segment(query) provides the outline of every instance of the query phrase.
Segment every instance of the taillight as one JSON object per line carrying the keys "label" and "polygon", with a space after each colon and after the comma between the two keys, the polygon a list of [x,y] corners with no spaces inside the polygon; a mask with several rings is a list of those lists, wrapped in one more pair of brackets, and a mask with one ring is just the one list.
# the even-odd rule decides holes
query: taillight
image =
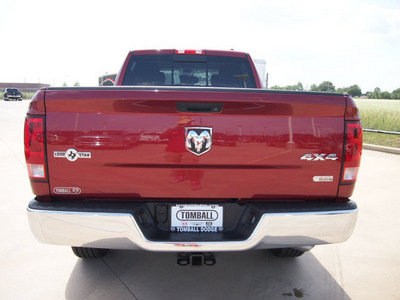
{"label": "taillight", "polygon": [[175,54],[190,54],[205,55],[205,50],[175,50]]}
{"label": "taillight", "polygon": [[354,183],[357,179],[358,170],[360,165],[362,152],[362,127],[360,122],[346,122],[346,138],[344,164],[343,170],[342,183]]}
{"label": "taillight", "polygon": [[30,179],[37,180],[47,180],[46,172],[45,155],[45,141],[44,118],[38,117],[27,117],[25,121],[24,143],[25,147],[25,156],[29,175]]}

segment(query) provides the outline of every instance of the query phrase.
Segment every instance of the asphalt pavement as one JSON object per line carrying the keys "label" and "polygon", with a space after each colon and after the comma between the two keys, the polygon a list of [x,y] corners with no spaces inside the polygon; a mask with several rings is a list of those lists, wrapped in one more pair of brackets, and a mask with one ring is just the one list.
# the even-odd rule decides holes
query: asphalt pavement
{"label": "asphalt pavement", "polygon": [[111,251],[105,258],[97,260],[82,260],[75,257],[69,247],[41,244],[34,239],[30,231],[26,215],[27,202],[33,198],[28,180],[23,151],[23,122],[29,101],[15,102],[0,101],[0,189],[2,193],[0,211],[0,232],[2,244],[0,251],[0,299],[187,299],[380,299],[400,299],[400,182],[400,155],[364,150],[359,178],[353,198],[360,208],[356,230],[349,240],[341,244],[318,246],[298,259],[285,259],[273,257],[267,250],[216,254],[217,262],[215,266],[185,267],[176,265],[176,255],[172,253],[154,253],[139,251]]}

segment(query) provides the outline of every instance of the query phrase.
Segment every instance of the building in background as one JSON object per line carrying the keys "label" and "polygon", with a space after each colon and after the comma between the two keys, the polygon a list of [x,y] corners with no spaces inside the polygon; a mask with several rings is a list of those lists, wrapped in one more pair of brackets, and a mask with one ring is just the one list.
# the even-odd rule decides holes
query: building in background
{"label": "building in background", "polygon": [[254,62],[259,76],[262,81],[262,84],[264,88],[268,88],[268,74],[266,71],[266,61],[261,59],[255,59]]}

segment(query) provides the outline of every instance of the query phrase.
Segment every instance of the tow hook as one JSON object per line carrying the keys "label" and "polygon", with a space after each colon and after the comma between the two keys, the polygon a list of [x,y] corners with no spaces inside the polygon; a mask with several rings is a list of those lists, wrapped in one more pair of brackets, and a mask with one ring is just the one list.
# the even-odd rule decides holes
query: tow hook
{"label": "tow hook", "polygon": [[192,253],[178,253],[177,256],[177,264],[181,266],[185,266],[190,265],[195,267],[199,267],[203,265],[211,266],[215,264],[216,263],[216,259],[214,254],[212,253],[208,253],[194,252]]}

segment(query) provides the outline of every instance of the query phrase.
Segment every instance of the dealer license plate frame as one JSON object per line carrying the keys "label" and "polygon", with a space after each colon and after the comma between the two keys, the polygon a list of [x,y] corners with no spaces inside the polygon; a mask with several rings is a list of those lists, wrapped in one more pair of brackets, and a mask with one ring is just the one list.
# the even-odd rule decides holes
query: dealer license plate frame
{"label": "dealer license plate frame", "polygon": [[170,207],[170,230],[173,232],[183,233],[184,232],[191,232],[208,233],[223,232],[224,207],[219,204],[175,204]]}

